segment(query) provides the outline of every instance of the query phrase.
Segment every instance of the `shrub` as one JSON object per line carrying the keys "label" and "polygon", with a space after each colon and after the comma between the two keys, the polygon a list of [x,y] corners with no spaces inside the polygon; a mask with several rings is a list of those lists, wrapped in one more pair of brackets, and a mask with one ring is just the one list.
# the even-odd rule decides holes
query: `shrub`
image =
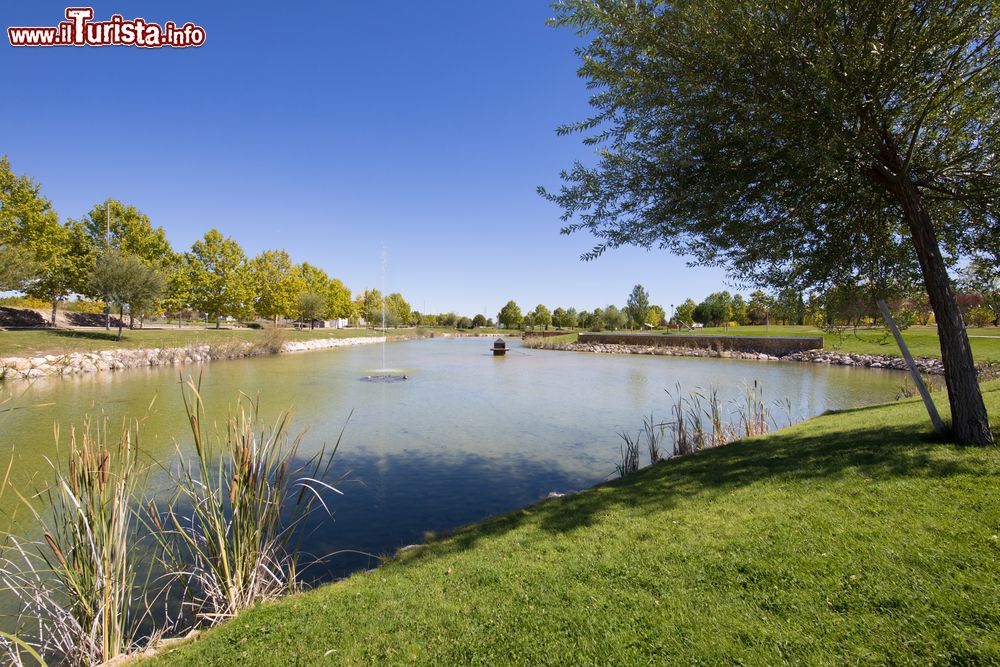
{"label": "shrub", "polygon": [[178,493],[162,513],[152,510],[151,522],[164,553],[163,566],[182,584],[199,619],[213,625],[261,601],[276,597],[300,587],[299,546],[302,525],[317,503],[328,510],[322,496],[323,491],[341,492],[326,481],[343,432],[330,452],[325,448],[303,460],[297,459],[302,434],[290,441],[286,435],[291,413],[283,411],[271,429],[259,428],[259,404],[242,397],[224,426],[223,432],[210,440],[203,429],[204,407],[197,385],[189,380],[184,387],[184,402],[192,436],[193,452],[178,450],[179,463],[173,477]]}

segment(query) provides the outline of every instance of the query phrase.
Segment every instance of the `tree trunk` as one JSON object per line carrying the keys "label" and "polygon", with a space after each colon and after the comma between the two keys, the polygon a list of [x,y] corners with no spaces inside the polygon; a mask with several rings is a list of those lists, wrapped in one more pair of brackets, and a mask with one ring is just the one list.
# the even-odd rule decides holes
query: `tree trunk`
{"label": "tree trunk", "polygon": [[904,174],[894,185],[893,192],[904,213],[920,265],[931,306],[935,314],[952,418],[953,436],[959,444],[993,445],[994,440],[978,381],[978,376],[964,322],[934,231],[930,216],[923,203],[921,194],[908,175]]}
{"label": "tree trunk", "polygon": [[59,300],[58,298],[54,298],[52,302],[51,321],[52,326],[55,327],[56,325],[57,307]]}
{"label": "tree trunk", "polygon": [[123,312],[123,307],[124,306],[120,307],[118,327],[118,335],[117,340],[120,341],[122,340],[123,320],[124,317]]}
{"label": "tree trunk", "polygon": [[216,327],[215,327],[217,330],[221,328],[221,316],[217,314],[216,319]]}

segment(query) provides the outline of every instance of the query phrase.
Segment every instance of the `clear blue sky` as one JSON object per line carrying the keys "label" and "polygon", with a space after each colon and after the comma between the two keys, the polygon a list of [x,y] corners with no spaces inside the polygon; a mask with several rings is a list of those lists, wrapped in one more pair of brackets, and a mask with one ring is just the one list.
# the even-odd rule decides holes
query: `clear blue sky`
{"label": "clear blue sky", "polygon": [[544,25],[552,10],[544,1],[476,2],[150,2],[130,0],[92,2],[98,21],[117,13],[158,23],[191,21],[206,28],[207,44],[197,49],[78,48],[14,49],[6,41],[7,26],[55,26],[63,17],[66,2],[7,0],[0,11],[4,103],[0,104],[0,153],[9,155],[15,172],[33,175],[62,218],[81,216],[96,202],[112,196],[140,207],[180,250],[213,226],[238,240],[250,256],[268,248],[286,248],[295,260],[319,264],[354,290],[382,286],[381,249],[387,254],[386,291],[401,291],[417,310],[494,314],[511,297],[526,309],[538,304],[584,308],[624,303],[633,284],[642,283],[665,308],[689,295],[697,300],[726,285],[720,270],[687,268],[684,260],[662,251],[617,250],[591,263],[577,258],[594,244],[588,235],[560,236],[559,209],[536,195],[536,186],[557,187],[559,170],[593,154],[578,138],[556,137],[554,127],[587,115],[587,91],[576,75],[575,34]]}

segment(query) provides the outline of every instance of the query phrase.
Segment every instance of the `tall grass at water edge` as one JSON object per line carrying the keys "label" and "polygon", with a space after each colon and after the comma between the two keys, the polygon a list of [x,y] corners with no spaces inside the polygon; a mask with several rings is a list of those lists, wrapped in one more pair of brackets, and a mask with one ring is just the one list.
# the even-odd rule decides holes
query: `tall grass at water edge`
{"label": "tall grass at water edge", "polygon": [[96,665],[155,643],[163,634],[215,623],[257,603],[300,588],[303,569],[301,545],[305,520],[318,506],[329,512],[327,492],[341,493],[328,480],[343,430],[331,450],[324,446],[312,456],[299,456],[301,437],[287,437],[291,414],[284,411],[270,428],[260,426],[259,403],[242,395],[215,438],[206,433],[204,405],[195,381],[184,384],[185,407],[192,434],[192,446],[177,445],[178,462],[171,475],[177,494],[159,505],[149,496],[147,466],[140,465],[139,422],[125,423],[114,438],[107,418],[70,431],[69,448],[52,459],[49,484],[28,496],[9,483],[14,458],[7,467],[0,493],[15,493],[40,526],[41,538],[28,540],[8,535],[0,548],[0,587],[18,601],[14,633],[0,633],[0,660],[5,664],[39,664],[42,658],[64,665]]}
{"label": "tall grass at water edge", "polygon": [[720,399],[717,389],[711,388],[705,391],[698,388],[685,393],[679,383],[671,390],[665,390],[670,399],[670,419],[658,422],[652,413],[643,419],[643,426],[636,433],[621,431],[620,460],[615,469],[620,477],[639,470],[642,450],[651,466],[663,458],[682,456],[704,449],[722,446],[734,441],[765,434],[779,427],[778,413],[783,410],[786,423],[792,424],[791,405],[788,400],[765,403],[762,385],[756,381],[746,386],[742,397],[725,401]]}
{"label": "tall grass at water edge", "polygon": [[258,402],[243,395],[220,435],[211,439],[206,433],[203,401],[195,382],[188,382],[184,390],[185,409],[191,430],[195,456],[185,460],[178,449],[180,463],[172,475],[178,491],[164,512],[150,505],[149,516],[164,556],[163,565],[183,587],[195,616],[211,625],[261,601],[274,598],[300,587],[301,526],[318,504],[329,513],[323,492],[341,493],[334,485],[326,482],[344,430],[330,451],[324,448],[300,461],[298,457],[302,434],[290,440],[286,434],[291,414],[283,411],[270,429],[256,429],[260,420]]}
{"label": "tall grass at water edge", "polygon": [[96,423],[86,421],[80,430],[71,429],[66,455],[50,461],[52,477],[47,487],[28,497],[8,485],[13,458],[3,481],[3,491],[15,493],[41,527],[42,539],[25,541],[9,535],[0,554],[0,586],[15,597],[18,603],[17,638],[8,634],[0,638],[0,654],[11,664],[21,664],[26,655],[35,659],[33,651],[67,665],[95,665],[139,647],[141,625],[147,618],[152,602],[146,595],[139,546],[142,523],[135,511],[135,502],[146,475],[138,460],[138,423],[124,423],[115,438],[106,418]]}

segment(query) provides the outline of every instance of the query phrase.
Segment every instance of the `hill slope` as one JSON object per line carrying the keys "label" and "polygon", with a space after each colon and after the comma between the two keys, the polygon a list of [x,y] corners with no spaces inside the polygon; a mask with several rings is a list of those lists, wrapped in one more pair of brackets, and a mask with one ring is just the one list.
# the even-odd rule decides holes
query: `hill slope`
{"label": "hill slope", "polygon": [[[899,663],[1000,664],[1000,449],[959,448],[929,440],[922,405],[913,401],[823,416],[770,436],[654,466],[628,478],[469,527],[422,549],[408,551],[381,569],[252,610],[193,643],[168,651],[153,662],[167,665],[342,664],[632,664]],[[1000,422],[1000,383],[983,386],[994,423]]]}

